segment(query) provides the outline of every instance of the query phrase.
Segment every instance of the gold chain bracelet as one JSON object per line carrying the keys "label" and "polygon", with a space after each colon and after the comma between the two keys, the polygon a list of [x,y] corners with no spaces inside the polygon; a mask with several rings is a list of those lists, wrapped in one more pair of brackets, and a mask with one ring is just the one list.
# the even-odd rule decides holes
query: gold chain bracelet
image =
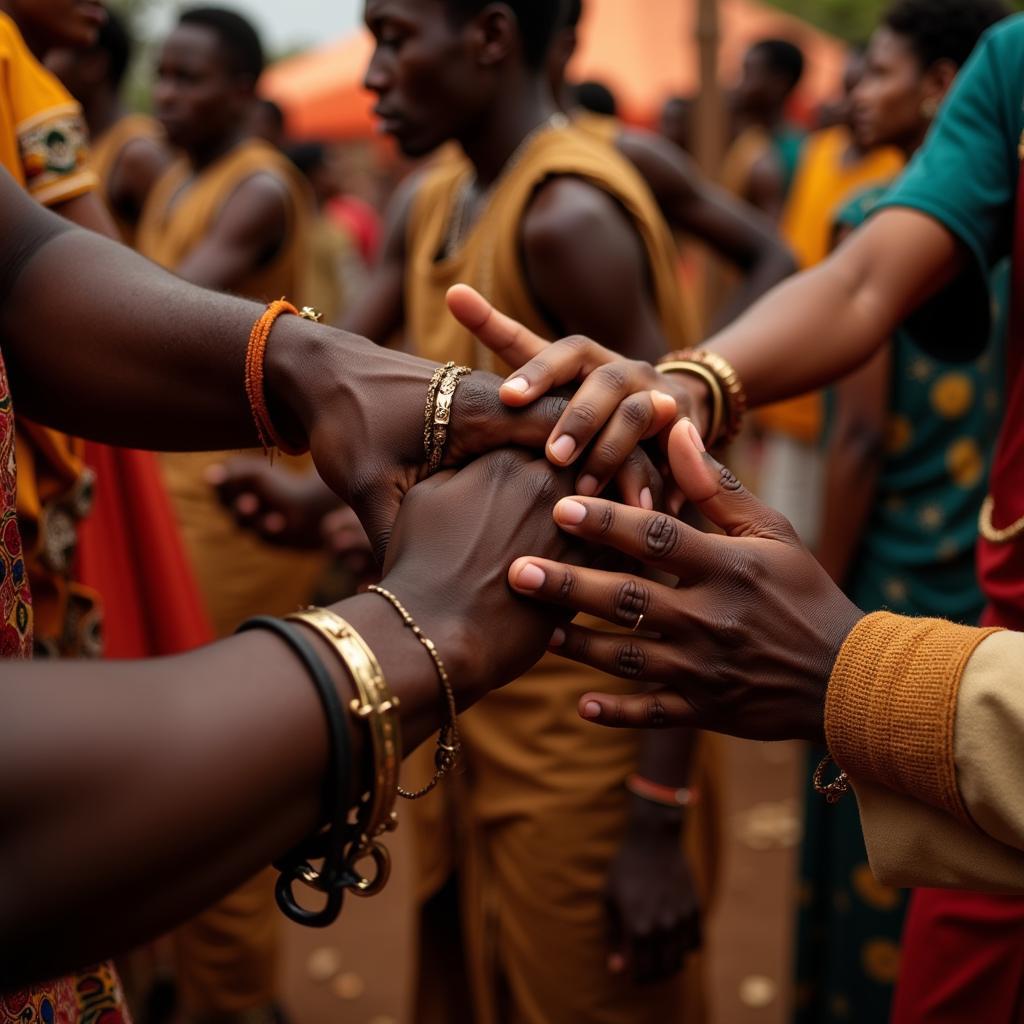
{"label": "gold chain bracelet", "polygon": [[407,791],[399,787],[398,794],[408,800],[422,799],[434,790],[438,785],[457,765],[461,752],[461,743],[457,723],[458,712],[454,694],[446,668],[434,643],[422,631],[398,597],[381,586],[373,585],[367,591],[377,594],[390,603],[421,645],[425,648],[432,660],[444,693],[449,719],[442,727],[438,734],[435,758],[435,770],[432,780],[416,791]]}
{"label": "gold chain bracelet", "polygon": [[842,769],[832,782],[825,784],[824,779],[824,774],[828,767],[834,763],[832,756],[828,754],[818,765],[813,776],[812,783],[817,794],[824,797],[829,805],[837,804],[848,792],[850,787],[849,776]]}

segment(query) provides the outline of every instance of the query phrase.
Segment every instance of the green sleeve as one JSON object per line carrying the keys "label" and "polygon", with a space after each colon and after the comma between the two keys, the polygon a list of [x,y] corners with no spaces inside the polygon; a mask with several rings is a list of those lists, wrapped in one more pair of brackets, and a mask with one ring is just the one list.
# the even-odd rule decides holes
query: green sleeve
{"label": "green sleeve", "polygon": [[1024,95],[1024,16],[1015,16],[988,32],[959,76],[925,144],[880,208],[899,206],[917,209],[944,224],[970,251],[979,265],[987,270],[1010,251],[1020,158],[1018,151],[1024,122],[1021,100]]}
{"label": "green sleeve", "polygon": [[1024,16],[1014,16],[987,33],[960,74],[922,149],[876,211],[897,207],[914,209],[936,220],[958,238],[972,256],[971,265],[963,275],[907,321],[906,326],[916,340],[939,358],[962,360],[974,358],[987,343],[990,335],[988,273],[1012,248],[1024,113]]}

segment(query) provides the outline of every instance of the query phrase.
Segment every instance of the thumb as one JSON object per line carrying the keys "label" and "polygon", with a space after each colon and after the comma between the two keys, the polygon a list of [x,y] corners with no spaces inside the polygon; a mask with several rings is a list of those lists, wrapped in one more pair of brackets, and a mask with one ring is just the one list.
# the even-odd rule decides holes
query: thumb
{"label": "thumb", "polygon": [[689,419],[682,419],[673,429],[668,440],[668,453],[673,479],[685,498],[697,505],[704,516],[731,537],[756,536],[795,540],[795,532],[785,517],[761,502],[725,467],[707,453],[697,428]]}
{"label": "thumb", "polygon": [[452,287],[447,294],[447,304],[452,315],[484,345],[514,369],[518,369],[548,348],[550,343],[509,317],[499,312],[479,293],[467,285],[459,284]]}

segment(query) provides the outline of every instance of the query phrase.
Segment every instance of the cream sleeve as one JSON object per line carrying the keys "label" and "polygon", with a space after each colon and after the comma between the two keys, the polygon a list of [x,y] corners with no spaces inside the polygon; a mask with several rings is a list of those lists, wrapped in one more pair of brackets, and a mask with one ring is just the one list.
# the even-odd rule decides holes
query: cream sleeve
{"label": "cream sleeve", "polygon": [[850,774],[858,800],[871,866],[880,880],[891,885],[944,887],[1024,893],[1024,652],[1024,635],[1002,631],[973,630],[933,620],[909,620],[882,613],[869,617],[855,630],[836,663],[827,703],[827,730],[834,757]]}

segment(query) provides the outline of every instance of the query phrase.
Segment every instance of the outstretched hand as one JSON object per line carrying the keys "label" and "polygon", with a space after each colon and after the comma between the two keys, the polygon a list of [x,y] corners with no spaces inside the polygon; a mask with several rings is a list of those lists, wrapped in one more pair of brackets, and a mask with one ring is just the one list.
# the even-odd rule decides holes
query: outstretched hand
{"label": "outstretched hand", "polygon": [[463,284],[450,289],[447,298],[450,313],[515,372],[500,386],[500,399],[508,408],[523,409],[566,385],[577,387],[547,439],[546,452],[553,464],[564,467],[579,465],[577,489],[582,495],[598,495],[615,478],[626,503],[651,509],[650,501],[637,499],[643,490],[643,465],[634,459],[640,442],[656,437],[675,422],[679,414],[697,414],[687,388],[690,383],[665,376],[645,362],[627,359],[587,338],[573,337],[552,344],[492,307],[478,292]]}
{"label": "outstretched hand", "polygon": [[513,588],[544,602],[597,616],[620,627],[640,628],[634,635],[611,634],[573,625],[555,632],[551,647],[564,656],[615,675],[655,685],[655,690],[622,697],[593,692],[580,699],[580,714],[598,724],[629,727],[688,726],[762,740],[801,738],[823,741],[824,702],[828,681],[841,645],[863,614],[845,597],[801,543],[787,520],[752,496],[730,472],[705,453],[696,428],[684,420],[673,429],[668,448],[673,476],[680,489],[725,536],[703,534],[670,517],[587,497],[564,499],[555,509],[556,522],[574,537],[613,548],[679,579],[676,589],[633,576],[606,573],[534,558],[520,558],[510,569]]}

